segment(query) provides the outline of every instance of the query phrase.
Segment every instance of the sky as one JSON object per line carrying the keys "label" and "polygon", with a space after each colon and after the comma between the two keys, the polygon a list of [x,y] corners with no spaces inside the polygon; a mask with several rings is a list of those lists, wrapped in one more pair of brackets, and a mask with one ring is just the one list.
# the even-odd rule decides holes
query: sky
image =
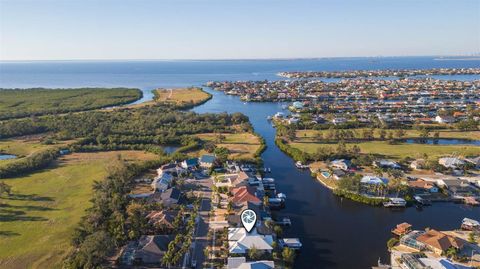
{"label": "sky", "polygon": [[265,0],[0,0],[0,60],[80,60],[103,59],[107,60],[126,59],[241,59],[274,58],[359,57],[370,56],[468,55],[480,53],[480,0]]}

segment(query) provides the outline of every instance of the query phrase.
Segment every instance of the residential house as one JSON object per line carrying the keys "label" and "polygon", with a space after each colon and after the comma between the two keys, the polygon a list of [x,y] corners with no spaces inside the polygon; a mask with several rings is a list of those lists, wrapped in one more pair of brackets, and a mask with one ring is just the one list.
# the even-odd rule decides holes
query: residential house
{"label": "residential house", "polygon": [[175,235],[144,235],[139,239],[137,248],[134,252],[134,259],[133,263],[139,265],[160,265],[164,255],[168,249],[168,245],[175,237]]}
{"label": "residential house", "polygon": [[450,168],[455,169],[464,165],[465,163],[464,161],[459,159],[460,158],[452,157],[445,157],[439,159],[438,163],[446,168]]}
{"label": "residential house", "polygon": [[479,221],[468,218],[464,218],[462,221],[461,228],[465,230],[474,231],[480,231],[480,223]]}
{"label": "residential house", "polygon": [[448,235],[444,233],[437,231],[433,229],[429,229],[423,234],[417,237],[417,241],[422,243],[429,249],[435,253],[440,255],[451,247],[460,250],[464,247],[464,242],[460,239],[456,237]]}
{"label": "residential house", "polygon": [[400,169],[401,167],[398,163],[390,160],[380,159],[382,160],[377,160],[373,162],[373,165],[376,167],[390,169]]}
{"label": "residential house", "polygon": [[388,179],[381,177],[374,176],[370,176],[366,175],[367,176],[363,176],[360,182],[363,184],[373,185],[388,184]]}
{"label": "residential house", "polygon": [[351,166],[351,162],[350,160],[340,159],[335,159],[337,160],[333,160],[330,164],[330,167],[335,168],[337,168],[345,171],[349,170],[350,166]]}
{"label": "residential house", "polygon": [[414,181],[408,181],[408,183],[409,187],[413,189],[417,192],[419,192],[426,193],[424,192],[433,193],[437,193],[438,191],[438,187],[434,184],[431,182],[426,181],[421,179],[418,179]]}
{"label": "residential house", "polygon": [[346,120],[348,119],[341,117],[337,117],[331,120],[331,122],[335,125],[342,124],[348,121]]}
{"label": "residential house", "polygon": [[301,249],[302,245],[302,244],[298,238],[284,238],[279,240],[279,246],[282,248],[286,247],[297,250]]}
{"label": "residential house", "polygon": [[347,174],[343,171],[345,170],[339,169],[333,169],[333,171],[331,172],[333,172],[331,176],[334,178],[332,179],[339,180],[345,176]]}
{"label": "residential house", "polygon": [[474,167],[479,168],[480,168],[480,156],[477,157],[467,158],[466,157],[465,161],[470,163],[474,165]]}
{"label": "residential house", "polygon": [[174,220],[177,215],[177,212],[173,211],[159,210],[161,211],[153,211],[151,212],[147,215],[148,223],[152,225],[157,229],[162,230],[171,230],[174,228],[173,223]]}
{"label": "residential house", "polygon": [[292,107],[295,109],[303,109],[304,105],[302,102],[296,101],[297,102],[293,102]]}
{"label": "residential house", "polygon": [[158,177],[154,179],[154,180],[151,184],[152,188],[156,191],[166,191],[172,182],[174,177],[171,174],[167,173],[162,173],[161,176]]}
{"label": "residential house", "polygon": [[427,257],[424,253],[418,252],[414,253],[405,253],[401,254],[400,259],[402,266],[399,268],[416,269],[471,269],[471,267],[456,263],[448,259],[442,258]]}
{"label": "residential house", "polygon": [[442,180],[437,180],[437,184],[438,186],[446,188],[452,195],[465,196],[469,196],[472,194],[478,193],[478,189],[468,182],[470,181],[458,179],[444,179]]}
{"label": "residential house", "polygon": [[446,124],[454,123],[455,122],[455,118],[451,116],[443,116],[437,115],[435,118],[435,120],[437,123]]}
{"label": "residential house", "polygon": [[247,254],[250,249],[254,247],[261,252],[271,253],[273,249],[272,245],[274,241],[272,235],[262,235],[258,234],[255,227],[250,233],[247,233],[245,228],[241,227],[242,228],[229,228],[228,232],[229,254]]}
{"label": "residential house", "polygon": [[246,261],[246,257],[229,257],[227,261],[227,269],[274,269],[275,267],[274,261],[263,260],[259,261],[252,261],[248,262]]}
{"label": "residential house", "polygon": [[255,189],[249,186],[240,186],[242,187],[237,187],[232,189],[231,192],[234,195],[231,199],[232,203],[238,207],[245,203],[250,202],[258,205],[262,202],[256,195]]}
{"label": "residential house", "polygon": [[292,117],[288,119],[287,122],[289,125],[293,124],[297,124],[300,120],[301,119],[294,117]]}
{"label": "residential house", "polygon": [[175,188],[172,188],[168,189],[161,194],[162,203],[163,205],[168,207],[176,205],[179,201],[181,197],[181,191],[174,187]]}
{"label": "residential house", "polygon": [[208,169],[212,167],[216,159],[217,158],[213,155],[202,155],[199,161],[199,164],[201,168]]}
{"label": "residential house", "polygon": [[419,159],[412,161],[410,164],[410,168],[414,169],[415,170],[419,170],[424,168],[426,163],[424,159]]}
{"label": "residential house", "polygon": [[250,178],[250,177],[246,172],[242,171],[241,172],[240,171],[232,181],[231,179],[231,183],[230,183],[232,187],[237,187],[241,185],[246,185],[248,182]]}
{"label": "residential house", "polygon": [[192,159],[187,159],[183,161],[182,160],[181,166],[182,168],[187,169],[193,169],[197,167],[198,163],[198,158],[190,158]]}
{"label": "residential house", "polygon": [[159,168],[157,170],[157,175],[160,176],[165,173],[176,173],[178,172],[177,168],[177,164],[175,163],[168,163],[163,165]]}

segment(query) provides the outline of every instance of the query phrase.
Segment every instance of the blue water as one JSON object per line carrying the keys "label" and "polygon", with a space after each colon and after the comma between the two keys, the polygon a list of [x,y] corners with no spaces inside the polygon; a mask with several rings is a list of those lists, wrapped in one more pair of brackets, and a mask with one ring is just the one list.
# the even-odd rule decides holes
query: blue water
{"label": "blue water", "polygon": [[6,160],[13,159],[17,158],[17,156],[9,154],[0,154],[0,161],[2,160]]}
{"label": "blue water", "polygon": [[[0,88],[56,87],[137,87],[144,91],[143,101],[151,98],[151,90],[160,87],[185,87],[202,85],[211,80],[273,80],[284,79],[275,75],[280,71],[337,70],[404,68],[435,68],[446,67],[450,68],[471,67],[480,67],[480,60],[450,60],[446,61],[436,60],[432,57],[388,57],[384,58],[344,58],[322,59],[284,60],[236,60],[214,61],[75,61],[8,62],[0,62]],[[453,76],[463,80],[480,79],[478,75],[472,76]]]}
{"label": "blue water", "polygon": [[[265,138],[268,148],[262,155],[266,166],[272,169],[271,176],[276,179],[277,189],[288,196],[286,207],[280,214],[291,218],[293,226],[285,230],[286,236],[299,237],[304,246],[296,262],[296,268],[368,268],[376,263],[379,256],[384,261],[389,261],[386,242],[391,236],[390,230],[397,224],[406,221],[412,224],[418,229],[429,227],[440,229],[451,229],[458,228],[463,217],[480,218],[480,209],[450,203],[436,204],[421,211],[411,208],[399,211],[371,207],[334,196],[331,192],[310,176],[309,171],[296,169],[293,161],[276,147],[274,143],[275,130],[265,118],[282,110],[281,104],[265,103],[243,103],[236,97],[206,89],[213,94],[213,99],[193,110],[200,113],[209,112],[241,112],[248,115],[256,131]],[[403,58],[394,57],[390,58],[360,58],[296,60],[214,61],[140,61],[118,62],[64,62],[0,63],[0,87],[12,88],[19,87],[113,87],[119,86],[140,88],[146,93],[142,101],[151,98],[150,90],[160,87],[173,87],[200,86],[211,80],[245,80],[282,79],[275,74],[282,71],[309,70],[335,70],[403,68],[480,67],[480,60],[458,60],[438,61],[430,57],[409,57]],[[480,76],[453,76],[462,80],[480,79]]]}

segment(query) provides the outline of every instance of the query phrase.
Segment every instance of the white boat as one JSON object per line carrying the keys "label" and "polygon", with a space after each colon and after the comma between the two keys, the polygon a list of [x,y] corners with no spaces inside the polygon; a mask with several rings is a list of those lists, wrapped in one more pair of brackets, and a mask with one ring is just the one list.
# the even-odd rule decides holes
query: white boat
{"label": "white boat", "polygon": [[280,247],[286,247],[297,250],[301,249],[302,245],[302,244],[298,238],[282,238],[284,239],[280,239],[279,242]]}
{"label": "white boat", "polygon": [[295,164],[296,167],[300,169],[307,169],[308,167],[308,165],[305,165],[303,164],[299,161],[298,160]]}
{"label": "white boat", "polygon": [[389,198],[389,201],[383,203],[383,206],[386,207],[406,207],[406,200],[405,200],[402,198]]}

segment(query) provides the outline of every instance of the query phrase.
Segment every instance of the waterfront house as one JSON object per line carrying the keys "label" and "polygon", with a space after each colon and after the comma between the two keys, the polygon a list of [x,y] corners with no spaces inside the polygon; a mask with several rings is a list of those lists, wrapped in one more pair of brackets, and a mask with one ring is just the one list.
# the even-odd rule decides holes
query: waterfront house
{"label": "waterfront house", "polygon": [[302,102],[296,101],[295,103],[294,101],[292,105],[293,109],[303,109],[304,105]]}
{"label": "waterfront house", "polygon": [[458,179],[444,179],[442,180],[438,180],[437,183],[438,186],[448,189],[448,190],[452,195],[457,196],[469,196],[473,194],[478,194],[478,189],[468,182],[470,181]]}
{"label": "waterfront house", "polygon": [[198,164],[198,158],[193,158],[189,159],[183,160],[181,164],[182,168],[187,169],[195,169]]}
{"label": "waterfront house", "polygon": [[286,247],[297,250],[301,249],[302,245],[302,244],[298,238],[284,238],[279,240],[279,246],[282,248]]}
{"label": "waterfront house", "polygon": [[339,180],[345,176],[347,174],[343,171],[345,170],[337,169],[333,169],[333,174],[331,175],[335,180]]}
{"label": "waterfront house", "polygon": [[465,243],[460,239],[456,237],[452,236],[446,234],[433,229],[428,229],[425,233],[421,235],[416,238],[417,241],[423,243],[428,249],[432,251],[438,255],[442,255],[445,251],[452,247],[458,250],[462,249]]}
{"label": "waterfront house", "polygon": [[396,228],[392,230],[392,233],[398,236],[402,236],[411,232],[412,230],[412,225],[408,223],[405,222],[397,225],[396,224]]}
{"label": "waterfront house", "polygon": [[251,187],[247,186],[240,186],[242,187],[237,187],[232,189],[231,192],[233,196],[231,199],[232,203],[237,206],[241,206],[243,204],[248,202],[253,203],[258,205],[261,204],[261,201],[256,195],[255,189]]}
{"label": "waterfront house", "polygon": [[414,181],[408,181],[408,186],[412,189],[417,193],[437,193],[438,191],[438,187],[434,184],[431,182],[426,181],[421,179],[418,179]]}
{"label": "waterfront house", "polygon": [[461,227],[463,230],[474,231],[480,231],[480,223],[479,221],[468,218],[464,218],[462,221]]}
{"label": "waterfront house", "polygon": [[167,190],[173,180],[173,176],[171,174],[167,173],[162,173],[160,176],[155,178],[151,184],[152,188],[156,191],[163,191]]}
{"label": "waterfront house", "polygon": [[229,228],[228,232],[229,254],[247,254],[250,249],[254,248],[264,253],[271,253],[273,249],[272,245],[274,241],[272,235],[262,235],[258,234],[255,227],[250,233],[247,233],[245,228],[241,227],[242,228]]}
{"label": "waterfront house", "polygon": [[292,117],[288,119],[287,122],[287,123],[291,125],[292,124],[297,124],[300,120],[301,119],[294,117]]}
{"label": "waterfront house", "polygon": [[366,175],[367,176],[363,176],[360,182],[363,184],[373,185],[388,184],[388,179],[381,177],[374,176],[370,176]]}
{"label": "waterfront house", "polygon": [[248,262],[246,261],[246,257],[229,257],[227,261],[227,269],[274,269],[275,267],[274,261],[263,260],[257,261],[252,261]]}
{"label": "waterfront house", "polygon": [[400,268],[413,269],[471,269],[472,267],[461,265],[463,264],[456,263],[450,260],[442,258],[427,257],[424,253],[416,252],[418,253],[405,253],[401,254],[400,259],[399,259],[402,265]]}
{"label": "waterfront house", "polygon": [[231,187],[237,187],[241,185],[246,185],[249,181],[250,177],[251,178],[246,172],[242,171],[237,174],[237,175],[232,178],[231,179],[231,184],[230,182]]}
{"label": "waterfront house", "polygon": [[351,161],[349,160],[341,159],[338,159],[334,160],[330,163],[330,167],[335,168],[336,168],[340,169],[344,171],[350,170],[349,169],[351,165]]}
{"label": "waterfront house", "polygon": [[181,197],[181,191],[174,187],[175,188],[171,188],[163,192],[161,195],[162,204],[167,207],[170,207],[175,205],[178,204],[179,201]]}
{"label": "waterfront house", "polygon": [[422,243],[416,240],[421,235],[425,233],[425,231],[415,230],[412,231],[407,233],[400,237],[400,245],[415,249],[419,251],[422,251],[426,249],[426,246]]}
{"label": "waterfront house", "polygon": [[202,155],[199,161],[199,164],[201,168],[208,169],[212,167],[216,159],[217,158],[213,155]]}

